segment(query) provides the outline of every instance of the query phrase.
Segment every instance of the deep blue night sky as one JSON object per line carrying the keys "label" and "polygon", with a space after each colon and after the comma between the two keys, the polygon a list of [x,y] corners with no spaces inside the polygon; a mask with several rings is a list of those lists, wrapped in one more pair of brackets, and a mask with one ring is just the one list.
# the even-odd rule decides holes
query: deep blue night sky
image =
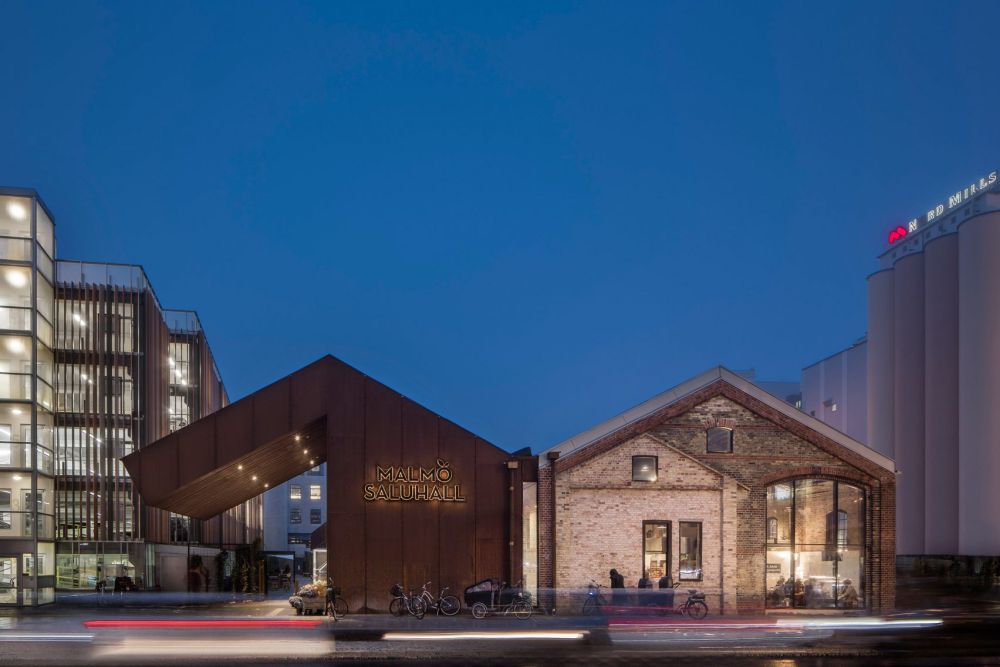
{"label": "deep blue night sky", "polygon": [[797,380],[801,367],[848,345],[866,330],[866,278],[891,226],[921,213],[948,193],[1000,166],[996,36],[1000,2],[720,3],[157,3],[9,2],[3,1],[0,184],[35,187],[56,215],[59,257],[143,264],[165,306],[198,310],[234,399],[329,352],[505,448],[545,447],[712,366],[756,367],[761,378]]}

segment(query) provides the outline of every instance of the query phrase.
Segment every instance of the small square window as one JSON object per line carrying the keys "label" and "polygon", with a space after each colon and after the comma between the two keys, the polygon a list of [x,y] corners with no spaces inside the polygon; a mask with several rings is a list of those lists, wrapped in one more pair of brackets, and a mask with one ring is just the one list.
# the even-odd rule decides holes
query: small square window
{"label": "small square window", "polygon": [[291,484],[289,487],[289,498],[292,500],[301,500],[302,496],[302,490],[301,485],[297,484]]}
{"label": "small square window", "polygon": [[294,524],[301,523],[301,513],[299,509],[291,509],[289,516],[289,522]]}
{"label": "small square window", "polygon": [[315,485],[310,485],[310,500],[316,501],[322,499],[321,485]]}
{"label": "small square window", "polygon": [[310,523],[317,525],[322,523],[322,515],[320,509],[310,509]]}
{"label": "small square window", "polygon": [[658,460],[656,456],[632,456],[632,481],[653,482],[657,480],[657,476]]}
{"label": "small square window", "polygon": [[708,453],[731,453],[733,448],[733,433],[732,429],[723,427],[715,427],[707,430],[707,439],[706,448]]}

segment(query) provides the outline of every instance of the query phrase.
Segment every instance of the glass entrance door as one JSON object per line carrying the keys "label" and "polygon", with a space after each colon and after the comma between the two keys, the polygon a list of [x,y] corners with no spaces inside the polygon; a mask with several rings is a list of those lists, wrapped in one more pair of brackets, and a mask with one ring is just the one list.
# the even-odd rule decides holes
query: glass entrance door
{"label": "glass entrance door", "polygon": [[4,556],[0,555],[0,605],[14,605],[18,604],[18,556]]}

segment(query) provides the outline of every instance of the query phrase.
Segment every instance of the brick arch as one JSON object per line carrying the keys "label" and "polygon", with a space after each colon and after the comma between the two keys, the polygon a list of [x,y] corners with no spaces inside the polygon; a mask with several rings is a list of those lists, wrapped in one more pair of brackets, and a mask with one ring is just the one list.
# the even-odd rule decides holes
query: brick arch
{"label": "brick arch", "polygon": [[801,466],[799,467],[778,471],[764,476],[757,480],[758,485],[763,488],[779,482],[808,478],[817,479],[827,479],[833,481],[840,481],[861,486],[870,492],[875,490],[874,480],[869,476],[853,470],[823,466]]}

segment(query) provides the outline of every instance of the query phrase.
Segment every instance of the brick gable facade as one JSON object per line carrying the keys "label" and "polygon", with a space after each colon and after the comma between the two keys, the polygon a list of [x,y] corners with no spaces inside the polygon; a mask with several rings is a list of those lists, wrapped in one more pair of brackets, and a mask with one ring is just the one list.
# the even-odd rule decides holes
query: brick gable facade
{"label": "brick gable facade", "polygon": [[[579,589],[592,578],[605,584],[609,568],[617,568],[626,578],[626,586],[634,587],[642,573],[642,520],[671,520],[671,569],[675,579],[679,552],[677,524],[681,521],[702,522],[703,580],[694,585],[707,592],[712,613],[760,613],[765,608],[766,490],[772,483],[807,478],[839,480],[864,489],[866,502],[864,580],[868,608],[877,611],[893,608],[895,584],[895,473],[720,379],[568,454],[545,462],[539,472],[539,583],[542,588]],[[644,454],[659,456],[657,482],[632,482],[631,456]],[[716,425],[733,429],[732,453],[707,453],[706,430]]]}

